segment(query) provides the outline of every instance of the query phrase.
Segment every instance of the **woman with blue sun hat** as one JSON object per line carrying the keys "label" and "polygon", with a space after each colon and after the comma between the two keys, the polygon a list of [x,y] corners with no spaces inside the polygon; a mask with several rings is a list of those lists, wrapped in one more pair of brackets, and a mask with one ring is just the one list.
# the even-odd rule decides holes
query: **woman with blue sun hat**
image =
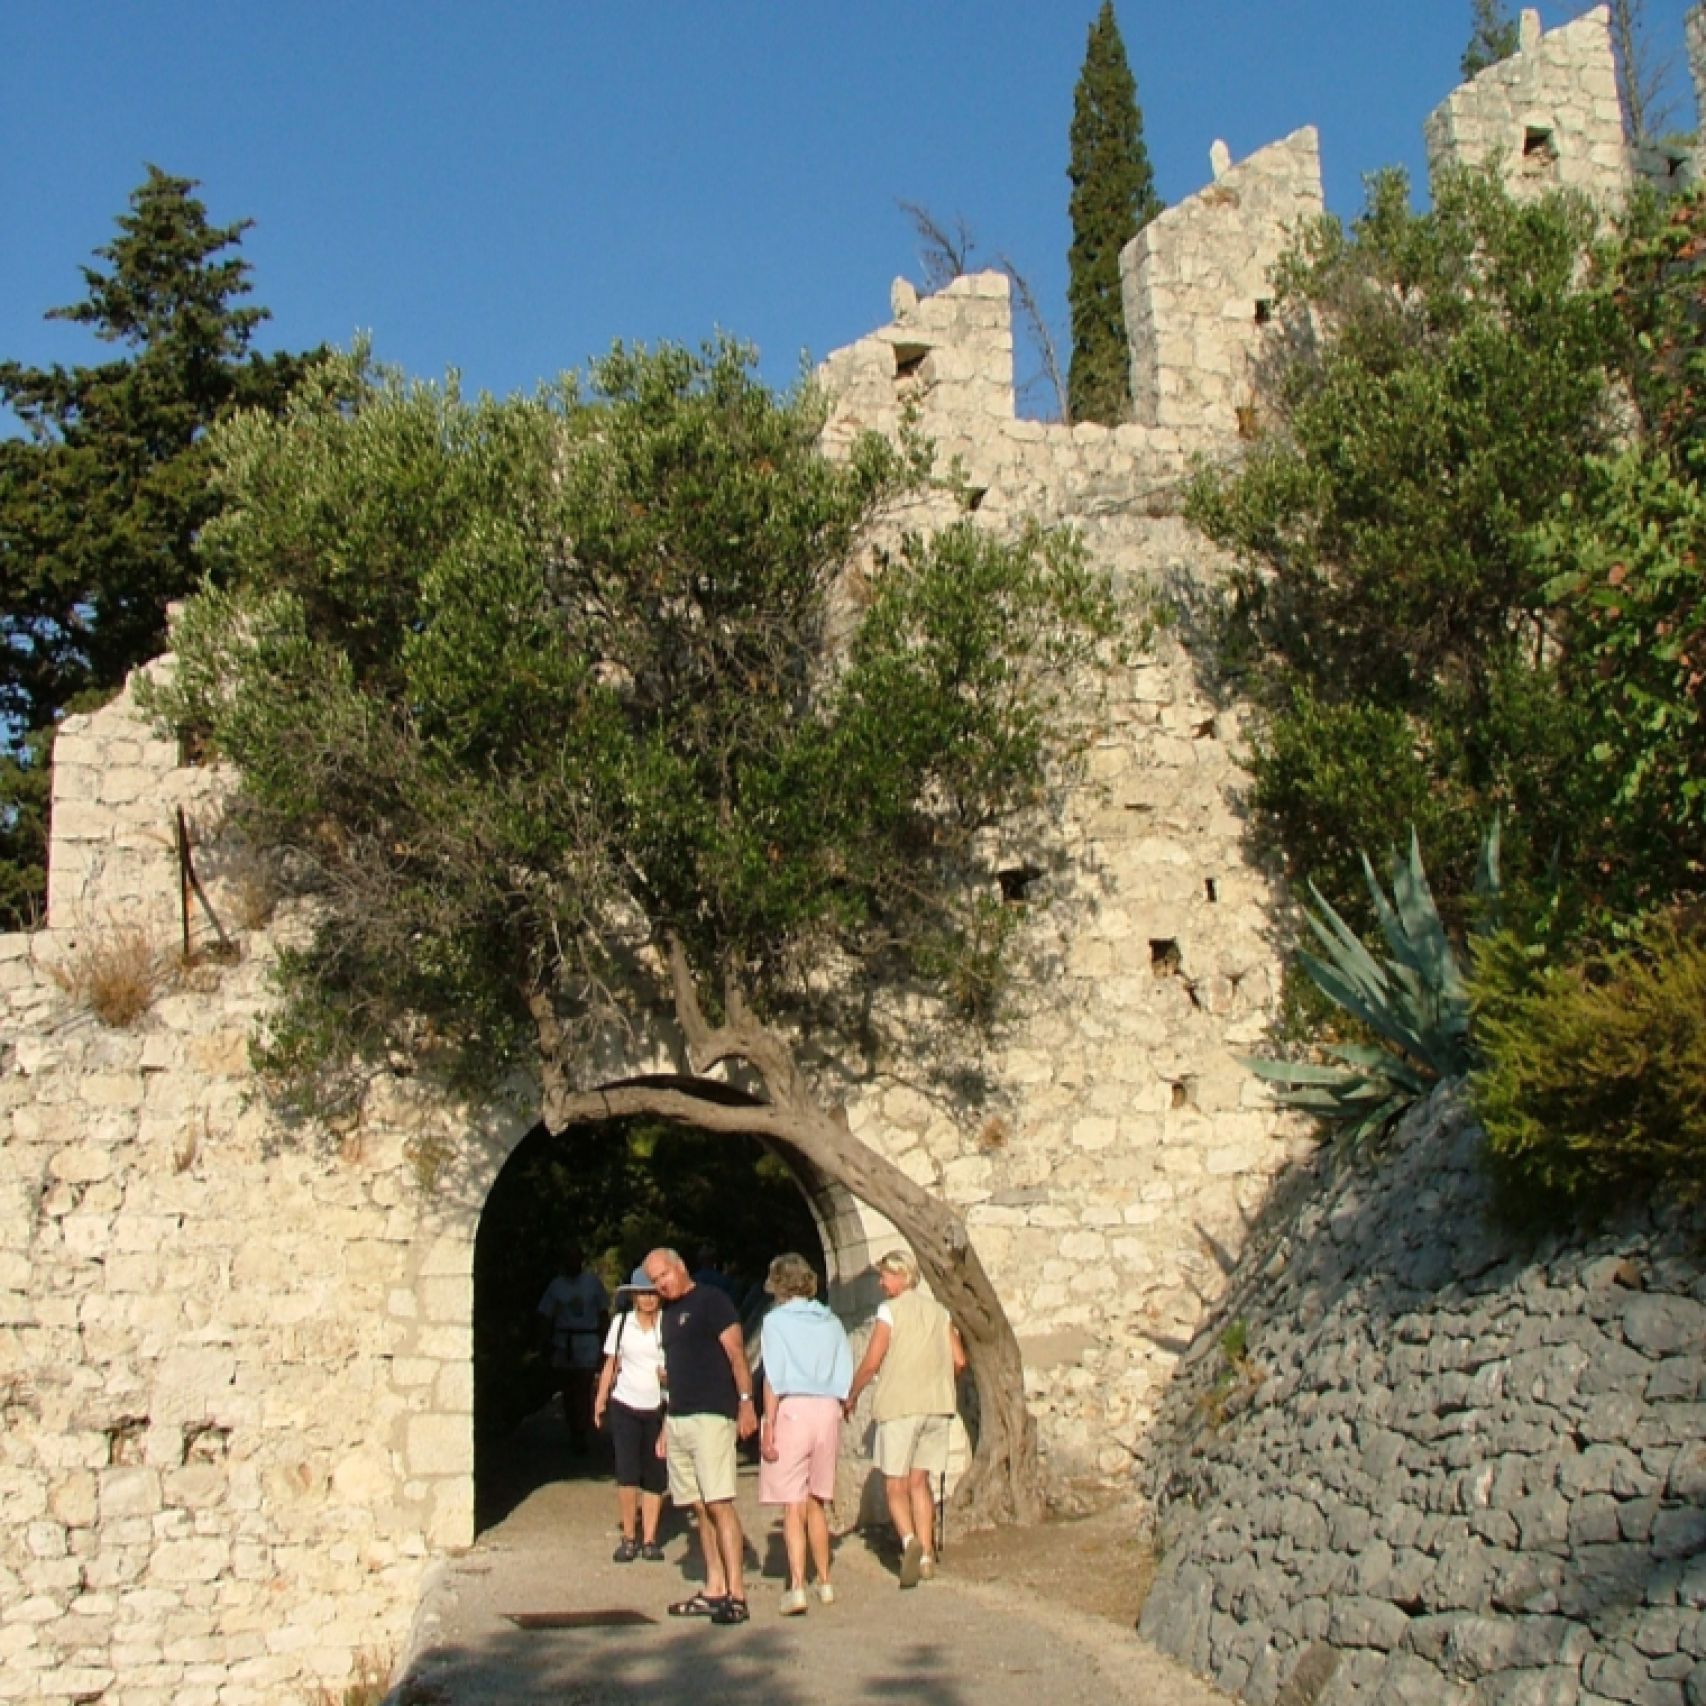
{"label": "woman with blue sun hat", "polygon": [[656,1448],[664,1417],[663,1364],[659,1294],[642,1267],[634,1269],[630,1282],[618,1288],[619,1310],[607,1333],[594,1406],[594,1425],[602,1429],[607,1419],[615,1457],[621,1539],[613,1555],[615,1562],[662,1561],[664,1554],[657,1538],[663,1497],[667,1484],[667,1466]]}

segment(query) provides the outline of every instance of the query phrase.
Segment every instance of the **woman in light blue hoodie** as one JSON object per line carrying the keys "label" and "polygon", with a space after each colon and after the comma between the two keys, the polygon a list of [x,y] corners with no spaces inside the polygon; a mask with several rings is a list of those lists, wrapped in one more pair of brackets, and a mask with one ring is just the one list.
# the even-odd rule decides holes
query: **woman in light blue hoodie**
{"label": "woman in light blue hoodie", "polygon": [[843,1402],[849,1390],[853,1372],[851,1347],[840,1321],[817,1299],[818,1275],[803,1256],[789,1252],[771,1262],[765,1289],[777,1301],[762,1323],[762,1343],[765,1397],[761,1436],[760,1499],[763,1504],[784,1506],[784,1536],[789,1564],[789,1585],[779,1604],[782,1616],[797,1615],[807,1611],[806,1573],[808,1546],[817,1574],[816,1593],[821,1604],[832,1603],[830,1538],[824,1506],[833,1500]]}

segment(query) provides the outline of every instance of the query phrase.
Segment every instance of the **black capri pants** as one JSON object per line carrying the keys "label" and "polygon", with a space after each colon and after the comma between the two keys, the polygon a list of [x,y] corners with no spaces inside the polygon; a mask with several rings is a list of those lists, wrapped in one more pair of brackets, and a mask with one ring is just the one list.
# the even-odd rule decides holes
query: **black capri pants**
{"label": "black capri pants", "polygon": [[644,1492],[661,1494],[667,1490],[667,1465],[656,1449],[664,1418],[664,1410],[637,1410],[612,1398],[607,1407],[606,1417],[614,1449],[616,1481],[619,1486],[637,1486]]}

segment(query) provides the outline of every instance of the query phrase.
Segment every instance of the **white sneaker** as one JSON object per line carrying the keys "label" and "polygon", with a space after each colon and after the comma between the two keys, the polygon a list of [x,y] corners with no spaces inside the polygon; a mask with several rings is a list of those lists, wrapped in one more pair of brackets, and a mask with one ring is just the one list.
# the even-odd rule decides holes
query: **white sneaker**
{"label": "white sneaker", "polygon": [[782,1594],[779,1607],[781,1616],[792,1616],[804,1614],[808,1609],[808,1598],[804,1588],[790,1588]]}
{"label": "white sneaker", "polygon": [[820,1603],[824,1605],[832,1604],[835,1599],[835,1591],[832,1584],[825,1582],[819,1582],[815,1589],[816,1595]]}
{"label": "white sneaker", "polygon": [[934,1579],[937,1569],[936,1560],[933,1555],[926,1553],[921,1557],[919,1567],[919,1580],[928,1581]]}
{"label": "white sneaker", "polygon": [[899,1573],[899,1585],[903,1590],[915,1587],[921,1578],[921,1567],[924,1554],[921,1543],[916,1535],[908,1535],[904,1541]]}

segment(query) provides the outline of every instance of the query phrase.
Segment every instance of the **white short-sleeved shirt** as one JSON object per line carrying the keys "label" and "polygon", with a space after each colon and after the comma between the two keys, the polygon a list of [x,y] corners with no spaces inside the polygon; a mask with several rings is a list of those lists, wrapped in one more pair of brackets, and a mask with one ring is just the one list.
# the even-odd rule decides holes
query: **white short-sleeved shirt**
{"label": "white short-sleeved shirt", "polygon": [[637,1311],[617,1317],[610,1325],[603,1346],[605,1355],[619,1355],[618,1369],[611,1396],[629,1408],[647,1411],[656,1409],[662,1401],[662,1379],[663,1357],[661,1330],[655,1324],[649,1332],[642,1326]]}

